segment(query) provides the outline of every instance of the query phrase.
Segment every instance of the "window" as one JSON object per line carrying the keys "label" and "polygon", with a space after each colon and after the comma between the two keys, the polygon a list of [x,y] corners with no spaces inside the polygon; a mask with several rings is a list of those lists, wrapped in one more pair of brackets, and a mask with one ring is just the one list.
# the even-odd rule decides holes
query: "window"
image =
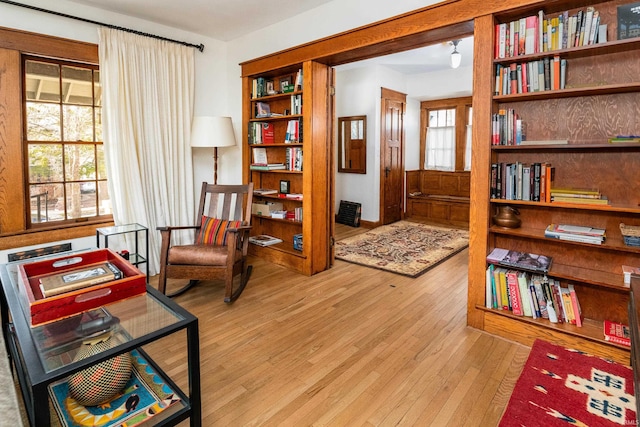
{"label": "window", "polygon": [[105,162],[102,142],[99,70],[97,65],[74,63],[29,56],[23,56],[24,82],[24,109],[25,119],[24,136],[27,167],[25,171],[28,194],[28,224],[33,227],[46,223],[59,222],[70,223],[92,219],[102,219],[112,214],[107,186]]}
{"label": "window", "polygon": [[425,169],[431,169],[449,171],[455,171],[455,154],[456,150],[455,131],[455,109],[428,110],[428,115],[429,119],[427,128],[426,157]]}
{"label": "window", "polygon": [[472,110],[470,97],[431,101],[425,101],[421,103],[421,121],[423,130],[421,138],[421,162],[425,170],[456,171],[469,171],[471,163],[471,120]]}

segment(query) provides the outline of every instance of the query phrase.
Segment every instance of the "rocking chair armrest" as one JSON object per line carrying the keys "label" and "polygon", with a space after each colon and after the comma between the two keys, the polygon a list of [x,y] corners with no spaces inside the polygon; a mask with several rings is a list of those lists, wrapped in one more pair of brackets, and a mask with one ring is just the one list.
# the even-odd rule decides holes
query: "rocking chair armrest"
{"label": "rocking chair armrest", "polygon": [[239,232],[245,232],[245,230],[251,230],[252,226],[250,225],[243,225],[241,226],[240,226],[232,228],[228,228],[227,231],[228,232],[238,233]]}
{"label": "rocking chair armrest", "polygon": [[163,232],[164,231],[181,230],[196,229],[200,227],[193,225],[195,226],[160,226],[156,227],[156,230]]}

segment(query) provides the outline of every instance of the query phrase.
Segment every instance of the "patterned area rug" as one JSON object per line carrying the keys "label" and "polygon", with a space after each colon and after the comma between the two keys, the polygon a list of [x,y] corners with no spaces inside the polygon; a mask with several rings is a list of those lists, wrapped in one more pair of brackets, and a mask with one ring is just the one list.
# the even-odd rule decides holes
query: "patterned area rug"
{"label": "patterned area rug", "polygon": [[540,340],[536,340],[511,397],[500,423],[500,427],[567,426],[605,426],[637,425],[636,418],[633,379],[633,370],[629,367],[575,350],[562,347]]}
{"label": "patterned area rug", "polygon": [[378,227],[365,233],[336,242],[335,255],[338,259],[403,275],[414,277],[418,276],[443,261],[467,247],[469,240],[468,230],[453,229],[422,224],[405,221],[401,221],[385,226]]}

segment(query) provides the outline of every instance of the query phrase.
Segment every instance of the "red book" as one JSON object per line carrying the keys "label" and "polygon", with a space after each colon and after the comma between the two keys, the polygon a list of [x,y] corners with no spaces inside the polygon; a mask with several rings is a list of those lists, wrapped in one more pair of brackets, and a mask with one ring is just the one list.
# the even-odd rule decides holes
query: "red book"
{"label": "red book", "polygon": [[629,327],[621,323],[604,320],[604,334],[605,340],[615,343],[627,346],[631,346],[630,332]]}
{"label": "red book", "polygon": [[520,295],[518,283],[518,272],[514,270],[507,270],[506,276],[508,291],[511,301],[512,311],[514,315],[523,315],[522,299]]}
{"label": "red book", "polygon": [[262,142],[265,144],[272,144],[275,142],[274,125],[273,123],[263,123],[262,126]]}
{"label": "red book", "polygon": [[575,290],[574,286],[570,284],[569,283],[568,287],[570,294],[571,302],[575,317],[576,322],[576,326],[581,327],[582,325],[581,311],[580,307]]}

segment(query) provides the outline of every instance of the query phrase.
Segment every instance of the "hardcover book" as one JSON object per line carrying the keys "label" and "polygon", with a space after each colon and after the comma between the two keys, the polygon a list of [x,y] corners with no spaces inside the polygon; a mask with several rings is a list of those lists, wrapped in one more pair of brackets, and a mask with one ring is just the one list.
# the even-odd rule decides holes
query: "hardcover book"
{"label": "hardcover book", "polygon": [[618,40],[633,38],[640,36],[640,2],[635,2],[624,5],[618,6],[617,10],[618,32]]}
{"label": "hardcover book", "polygon": [[631,345],[630,331],[628,326],[624,324],[607,320],[604,320],[604,336],[606,341],[608,341],[627,346]]}
{"label": "hardcover book", "polygon": [[107,282],[109,281],[121,279],[124,274],[112,263],[107,262],[90,266],[85,268],[81,268],[46,276],[40,278],[40,287],[43,297],[49,297]]}
{"label": "hardcover book", "polygon": [[271,113],[270,112],[270,107],[268,103],[262,102],[257,102],[256,104],[256,108],[255,117],[258,118],[262,118],[269,117]]}

